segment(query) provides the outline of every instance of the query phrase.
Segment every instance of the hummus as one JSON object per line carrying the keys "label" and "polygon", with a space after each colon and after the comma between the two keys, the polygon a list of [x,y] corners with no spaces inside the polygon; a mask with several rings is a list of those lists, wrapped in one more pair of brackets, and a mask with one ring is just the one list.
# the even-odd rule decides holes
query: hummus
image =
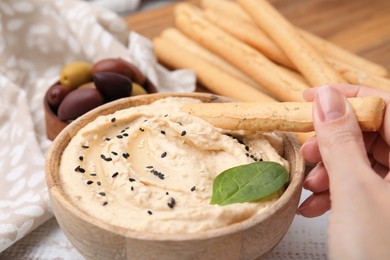
{"label": "hummus", "polygon": [[274,161],[282,164],[288,169],[288,163],[280,155],[283,151],[282,145],[283,139],[276,133],[233,132],[229,133],[214,127],[201,119],[181,111],[182,104],[191,103],[200,103],[198,99],[184,98],[165,98],[150,105],[134,107],[118,111],[113,114],[99,117],[80,130],[72,139],[62,155],[60,166],[60,182],[65,193],[73,203],[83,211],[102,221],[133,230],[157,233],[193,233],[227,226],[244,220],[263,211],[277,199],[279,194],[258,202],[234,204],[225,206],[210,205],[213,181],[217,175],[226,169],[260,160]]}

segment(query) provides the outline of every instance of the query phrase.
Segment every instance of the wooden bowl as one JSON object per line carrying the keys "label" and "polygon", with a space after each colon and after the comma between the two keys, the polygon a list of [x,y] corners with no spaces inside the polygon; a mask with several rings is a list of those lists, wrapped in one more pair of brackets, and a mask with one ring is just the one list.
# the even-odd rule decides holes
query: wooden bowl
{"label": "wooden bowl", "polygon": [[266,211],[242,222],[218,229],[192,234],[155,234],[125,229],[99,220],[81,210],[66,197],[61,187],[58,174],[60,161],[63,151],[77,131],[100,115],[110,114],[120,109],[147,104],[159,99],[169,96],[190,97],[197,98],[205,102],[229,102],[229,99],[215,95],[198,93],[184,94],[165,94],[159,93],[123,99],[104,105],[93,110],[76,120],[65,128],[54,141],[47,158],[46,165],[46,177],[51,201],[54,213],[60,226],[67,237],[83,256],[89,259],[239,259],[252,259],[262,256],[274,248],[284,236],[288,230],[295,215],[301,192],[304,173],[304,161],[299,152],[299,145],[294,136],[286,133],[284,139],[285,158],[289,161],[291,169],[291,177],[287,188],[282,196]]}

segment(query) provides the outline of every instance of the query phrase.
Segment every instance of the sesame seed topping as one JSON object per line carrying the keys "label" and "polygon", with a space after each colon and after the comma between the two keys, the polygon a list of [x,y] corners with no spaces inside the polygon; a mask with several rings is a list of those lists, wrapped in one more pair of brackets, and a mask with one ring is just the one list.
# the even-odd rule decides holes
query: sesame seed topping
{"label": "sesame seed topping", "polygon": [[101,184],[101,182],[99,181],[97,181],[97,185],[100,186]]}
{"label": "sesame seed topping", "polygon": [[165,135],[166,133],[166,132],[162,130],[161,132],[160,130],[161,134]]}
{"label": "sesame seed topping", "polygon": [[104,202],[103,202],[102,206],[104,206],[108,205],[108,202],[106,201]]}
{"label": "sesame seed topping", "polygon": [[116,120],[115,116],[114,118],[111,118],[111,122],[115,122]]}
{"label": "sesame seed topping", "polygon": [[88,149],[90,147],[86,145],[82,145],[81,147],[85,149]]}
{"label": "sesame seed topping", "polygon": [[114,155],[118,155],[118,153],[114,151],[110,152]]}
{"label": "sesame seed topping", "polygon": [[90,173],[90,176],[94,176],[93,177],[98,175],[95,173]]}
{"label": "sesame seed topping", "polygon": [[143,132],[145,130],[143,128],[139,128],[139,130]]}
{"label": "sesame seed topping", "polygon": [[171,210],[175,205],[176,202],[174,198],[172,197],[171,197],[167,204],[169,208],[170,206]]}
{"label": "sesame seed topping", "polygon": [[169,115],[167,114],[165,115],[163,116],[166,117]]}
{"label": "sesame seed topping", "polygon": [[130,135],[128,133],[124,133],[123,136],[128,137]]}
{"label": "sesame seed topping", "polygon": [[154,167],[152,166],[146,166],[146,168],[151,169]]}
{"label": "sesame seed topping", "polygon": [[119,172],[115,172],[112,176],[112,178],[114,178],[118,176]]}
{"label": "sesame seed topping", "polygon": [[192,193],[194,190],[195,192],[196,186],[193,186],[191,189]]}
{"label": "sesame seed topping", "polygon": [[245,150],[248,151],[249,151],[249,146],[245,146]]}
{"label": "sesame seed topping", "polygon": [[99,192],[99,195],[104,196],[106,196],[106,193],[104,192]]}
{"label": "sesame seed topping", "polygon": [[169,192],[166,192],[166,195],[169,195]]}
{"label": "sesame seed topping", "polygon": [[248,157],[249,157],[249,153],[244,154]]}
{"label": "sesame seed topping", "polygon": [[122,135],[118,135],[116,136],[118,139],[122,139],[124,137]]}
{"label": "sesame seed topping", "polygon": [[112,139],[107,137],[106,136],[105,141],[110,141]]}
{"label": "sesame seed topping", "polygon": [[161,158],[162,158],[166,157],[167,153],[168,152],[164,152],[161,154]]}
{"label": "sesame seed topping", "polygon": [[134,191],[134,187],[132,185],[131,187],[131,191]]}
{"label": "sesame seed topping", "polygon": [[149,210],[147,211],[149,215],[152,215],[153,214],[152,211]]}
{"label": "sesame seed topping", "polygon": [[85,169],[84,169],[79,166],[78,165],[75,169],[76,172],[85,173]]}
{"label": "sesame seed topping", "polygon": [[181,137],[182,136],[186,135],[186,131],[182,131],[181,133]]}
{"label": "sesame seed topping", "polygon": [[135,182],[136,180],[133,178],[129,178],[130,183],[131,182]]}
{"label": "sesame seed topping", "polygon": [[93,184],[93,181],[89,180],[85,183],[87,183],[89,185]]}
{"label": "sesame seed topping", "polygon": [[107,161],[112,161],[112,158],[108,157],[107,157],[103,154],[102,153],[100,157],[104,160]]}
{"label": "sesame seed topping", "polygon": [[83,159],[83,156],[80,156],[79,159],[81,161],[83,161],[84,157]]}
{"label": "sesame seed topping", "polygon": [[123,153],[122,156],[126,159],[128,159],[130,155],[128,154],[130,153]]}

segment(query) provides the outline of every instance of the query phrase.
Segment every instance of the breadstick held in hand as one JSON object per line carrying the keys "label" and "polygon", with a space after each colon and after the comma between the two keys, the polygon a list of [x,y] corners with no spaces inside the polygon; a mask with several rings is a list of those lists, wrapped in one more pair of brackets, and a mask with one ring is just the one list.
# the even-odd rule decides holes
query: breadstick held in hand
{"label": "breadstick held in hand", "polygon": [[[308,132],[314,130],[312,112],[312,102],[272,102],[246,103],[208,103],[185,105],[182,110],[199,117],[220,128],[232,130],[272,131],[276,130],[296,132]],[[380,97],[368,96],[370,97],[353,98],[347,99],[351,104],[362,131],[376,131],[381,126],[383,119],[385,107],[384,101]]]}

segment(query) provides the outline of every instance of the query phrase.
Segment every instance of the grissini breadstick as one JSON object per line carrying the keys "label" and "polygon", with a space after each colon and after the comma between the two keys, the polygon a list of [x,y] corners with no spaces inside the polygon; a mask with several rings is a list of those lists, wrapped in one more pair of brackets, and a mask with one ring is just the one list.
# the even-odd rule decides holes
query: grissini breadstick
{"label": "grissini breadstick", "polygon": [[[309,132],[314,130],[312,116],[312,102],[259,102],[257,103],[212,103],[192,104],[186,105],[181,109],[184,111],[201,118],[215,126],[223,129],[236,130],[269,131],[278,130],[296,132]],[[352,98],[348,99],[354,111],[362,131],[374,131],[378,130],[382,123],[385,109],[385,104],[381,97],[366,97]]]}
{"label": "grissini breadstick", "polygon": [[239,19],[232,18],[211,9],[205,9],[204,14],[205,18],[215,25],[240,40],[258,50],[270,59],[282,65],[295,70],[295,66],[278,46],[266,34],[255,25],[244,21]]}
{"label": "grissini breadstick", "polygon": [[206,87],[214,93],[244,101],[252,101],[254,102],[267,101],[271,103],[275,100],[253,87],[242,82],[198,57],[184,50],[175,44],[175,43],[160,37],[153,39],[153,46],[159,60],[168,65],[177,69],[190,68],[194,71],[199,81]]}
{"label": "grissini breadstick", "polygon": [[322,55],[318,52],[304,39],[293,25],[284,17],[269,3],[265,0],[237,0],[240,4],[250,15],[259,27],[263,29],[275,42],[279,46],[305,77],[312,86],[339,83],[347,83],[345,79],[337,72],[332,68]]}
{"label": "grissini breadstick", "polygon": [[[302,29],[297,28],[301,33],[304,38],[314,47],[321,53],[328,58],[332,58],[346,64],[350,65],[366,72],[372,74],[379,76],[384,76],[388,75],[388,71],[382,66],[361,57],[340,47],[339,46],[317,36],[313,34]],[[253,25],[255,25],[255,23],[251,17],[241,8],[241,6],[234,1],[224,0],[202,0],[201,3],[202,8],[206,9],[210,9],[217,13],[223,14],[231,19],[236,19],[244,21]]]}
{"label": "grissini breadstick", "polygon": [[244,82],[255,87],[260,87],[258,84],[245,74],[218,56],[201,46],[197,43],[191,39],[175,28],[168,28],[161,31],[160,37],[164,38],[173,42],[180,47],[193,54],[205,60],[211,64],[230,74],[235,77]]}
{"label": "grissini breadstick", "polygon": [[269,91],[280,101],[303,101],[302,94],[308,87],[308,86],[282,70],[276,65],[256,50],[241,42],[215,26],[202,17],[200,9],[188,4],[183,3],[176,5],[175,16],[176,26],[194,40],[220,56],[242,70],[244,72]]}
{"label": "grissini breadstick", "polygon": [[[210,9],[206,9],[204,12],[205,17],[211,22],[230,34],[258,50],[273,61],[290,68],[295,69],[295,66],[291,63],[287,57],[273,41],[262,31],[257,27],[251,24],[238,19],[230,18],[223,14],[218,13]],[[331,57],[325,57],[329,64],[345,78],[351,84],[363,85],[381,90],[390,91],[390,80],[380,76],[373,75],[367,72],[359,70],[354,67],[339,61]]]}
{"label": "grissini breadstick", "polygon": [[366,86],[384,91],[390,91],[390,79],[381,76],[373,75],[363,71],[358,70],[346,64],[341,63],[340,61],[330,59],[328,60],[332,65],[333,67],[337,69],[350,84],[361,85]]}

